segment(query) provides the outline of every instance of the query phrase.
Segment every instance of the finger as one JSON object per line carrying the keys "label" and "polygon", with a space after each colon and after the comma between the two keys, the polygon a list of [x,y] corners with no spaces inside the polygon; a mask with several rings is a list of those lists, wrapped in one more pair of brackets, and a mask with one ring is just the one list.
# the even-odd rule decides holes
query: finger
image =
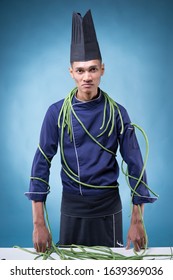
{"label": "finger", "polygon": [[126,249],[129,249],[130,248],[131,240],[132,239],[128,238],[127,241]]}
{"label": "finger", "polygon": [[45,252],[47,248],[46,244],[42,244],[41,252],[44,253],[45,253]]}
{"label": "finger", "polygon": [[34,243],[34,247],[37,252],[39,252],[39,248],[37,243]]}
{"label": "finger", "polygon": [[140,243],[140,247],[141,249],[145,247],[145,242],[144,238],[141,238]]}
{"label": "finger", "polygon": [[146,242],[145,237],[142,237],[137,240],[136,241],[138,245],[139,250],[145,248],[145,246]]}
{"label": "finger", "polygon": [[38,243],[37,246],[37,252],[42,253],[44,253],[46,250],[46,245],[43,244],[45,243]]}
{"label": "finger", "polygon": [[48,241],[48,248],[51,248],[52,242],[52,238],[50,234]]}
{"label": "finger", "polygon": [[143,239],[142,237],[141,244],[141,249],[142,249],[146,248],[147,244],[145,236]]}
{"label": "finger", "polygon": [[143,238],[141,238],[135,241],[134,243],[134,247],[136,251],[140,251],[140,249],[145,249],[146,245],[146,240],[144,236]]}
{"label": "finger", "polygon": [[41,243],[40,250],[40,252],[45,253],[45,252],[47,249],[47,243],[49,242],[43,242],[45,243]]}
{"label": "finger", "polygon": [[134,243],[133,241],[134,249],[135,251],[139,252],[140,250],[140,246],[138,242],[139,241],[135,241]]}

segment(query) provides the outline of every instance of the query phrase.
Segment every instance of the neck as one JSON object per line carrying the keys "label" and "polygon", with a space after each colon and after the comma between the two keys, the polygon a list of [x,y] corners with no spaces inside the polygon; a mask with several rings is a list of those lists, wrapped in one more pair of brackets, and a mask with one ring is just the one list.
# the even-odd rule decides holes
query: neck
{"label": "neck", "polygon": [[76,92],[76,98],[81,101],[89,101],[95,99],[99,96],[99,88],[97,91],[93,93],[94,92],[88,92],[84,93],[79,91]]}

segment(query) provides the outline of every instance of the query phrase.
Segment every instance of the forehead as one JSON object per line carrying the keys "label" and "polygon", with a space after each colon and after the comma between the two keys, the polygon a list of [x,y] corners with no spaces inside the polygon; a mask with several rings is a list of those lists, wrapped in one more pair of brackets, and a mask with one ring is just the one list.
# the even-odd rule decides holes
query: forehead
{"label": "forehead", "polygon": [[100,60],[92,60],[88,61],[83,61],[77,62],[73,62],[72,67],[75,68],[89,68],[95,66],[96,66],[100,67],[101,65]]}

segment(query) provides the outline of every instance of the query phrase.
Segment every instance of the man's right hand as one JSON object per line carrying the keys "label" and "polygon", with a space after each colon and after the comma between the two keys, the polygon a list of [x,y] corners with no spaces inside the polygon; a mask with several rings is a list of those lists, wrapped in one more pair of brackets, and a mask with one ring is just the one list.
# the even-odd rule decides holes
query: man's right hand
{"label": "man's right hand", "polygon": [[35,248],[37,252],[43,252],[43,254],[46,250],[46,249],[51,247],[52,240],[51,235],[48,230],[46,226],[44,225],[36,225],[35,227],[34,225],[33,236],[33,242],[34,248]]}
{"label": "man's right hand", "polygon": [[34,227],[33,234],[33,240],[34,248],[35,248],[37,252],[43,252],[43,254],[46,250],[46,249],[51,247],[52,240],[51,235],[48,230],[44,219],[44,213],[43,202],[32,201],[33,222]]}

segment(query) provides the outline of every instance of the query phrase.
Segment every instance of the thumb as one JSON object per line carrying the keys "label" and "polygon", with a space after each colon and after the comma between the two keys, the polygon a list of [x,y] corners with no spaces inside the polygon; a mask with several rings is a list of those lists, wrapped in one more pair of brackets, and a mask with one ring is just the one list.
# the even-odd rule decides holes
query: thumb
{"label": "thumb", "polygon": [[130,249],[131,240],[128,236],[127,241],[126,249]]}

